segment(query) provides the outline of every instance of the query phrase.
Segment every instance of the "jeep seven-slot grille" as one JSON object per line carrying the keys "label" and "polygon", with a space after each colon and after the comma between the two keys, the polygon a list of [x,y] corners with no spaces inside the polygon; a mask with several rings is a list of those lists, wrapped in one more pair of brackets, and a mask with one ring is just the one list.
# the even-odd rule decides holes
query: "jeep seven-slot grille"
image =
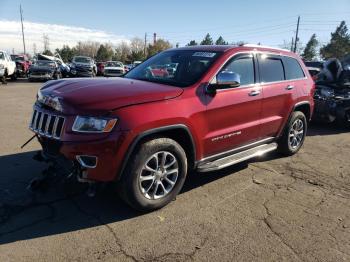
{"label": "jeep seven-slot grille", "polygon": [[46,137],[56,139],[60,139],[61,135],[64,125],[65,120],[64,117],[51,114],[52,113],[44,112],[40,111],[36,109],[35,108],[33,114],[29,128],[34,131],[34,132]]}

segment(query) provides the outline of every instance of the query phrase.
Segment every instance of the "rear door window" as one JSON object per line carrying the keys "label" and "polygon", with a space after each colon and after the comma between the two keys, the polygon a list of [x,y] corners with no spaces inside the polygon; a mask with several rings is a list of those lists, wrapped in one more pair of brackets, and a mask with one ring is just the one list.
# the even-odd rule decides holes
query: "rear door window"
{"label": "rear door window", "polygon": [[284,57],[283,60],[285,70],[286,78],[287,80],[300,79],[304,78],[305,76],[305,75],[298,61],[295,59],[291,57]]}
{"label": "rear door window", "polygon": [[261,82],[274,82],[281,81],[285,80],[284,70],[282,61],[280,57],[278,56],[269,56],[265,54],[259,54],[258,56],[259,62],[260,78]]}

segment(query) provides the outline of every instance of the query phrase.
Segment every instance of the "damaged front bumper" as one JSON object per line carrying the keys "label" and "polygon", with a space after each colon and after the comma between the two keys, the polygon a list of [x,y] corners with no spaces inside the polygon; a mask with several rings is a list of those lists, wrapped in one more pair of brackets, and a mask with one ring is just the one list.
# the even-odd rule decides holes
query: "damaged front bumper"
{"label": "damaged front bumper", "polygon": [[78,175],[80,179],[88,181],[99,181],[103,182],[112,181],[117,178],[119,168],[122,164],[123,158],[127,149],[127,143],[124,142],[128,132],[124,131],[115,130],[109,133],[94,134],[78,133],[71,131],[75,116],[64,115],[56,111],[48,109],[44,106],[35,105],[32,118],[30,122],[29,127],[35,134],[42,147],[42,156],[48,161],[54,162],[58,160],[62,162]]}
{"label": "damaged front bumper", "polygon": [[38,139],[42,147],[42,154],[44,158],[50,161],[59,161],[64,164],[67,169],[70,169],[70,173],[74,173],[80,182],[106,182],[115,180],[118,174],[117,170],[121,163],[118,160],[120,145],[124,137],[123,133],[118,132],[112,136],[105,139],[87,142],[83,141],[78,141],[64,142],[50,138],[48,138],[38,135]]}

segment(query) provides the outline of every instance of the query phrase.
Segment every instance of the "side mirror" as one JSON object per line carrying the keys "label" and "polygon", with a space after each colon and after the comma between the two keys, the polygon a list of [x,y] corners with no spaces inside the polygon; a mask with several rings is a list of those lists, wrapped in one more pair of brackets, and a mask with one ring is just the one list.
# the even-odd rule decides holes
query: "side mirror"
{"label": "side mirror", "polygon": [[236,87],[240,86],[240,75],[234,72],[230,71],[221,71],[216,77],[216,89],[220,89]]}
{"label": "side mirror", "polygon": [[216,83],[212,83],[208,85],[207,84],[206,91],[209,94],[215,94],[217,89],[224,89],[236,87],[240,86],[240,75],[234,72],[230,71],[221,71],[216,77]]}

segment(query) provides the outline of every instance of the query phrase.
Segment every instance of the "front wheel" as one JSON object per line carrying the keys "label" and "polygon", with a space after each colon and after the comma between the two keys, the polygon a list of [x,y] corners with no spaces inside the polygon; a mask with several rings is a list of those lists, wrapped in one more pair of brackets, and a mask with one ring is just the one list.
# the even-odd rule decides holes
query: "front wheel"
{"label": "front wheel", "polygon": [[17,71],[15,71],[11,76],[11,80],[15,81],[16,79],[17,81]]}
{"label": "front wheel", "polygon": [[286,126],[283,134],[279,141],[279,151],[283,154],[289,156],[297,153],[303,144],[306,135],[307,129],[307,121],[304,113],[299,111],[293,112],[289,121]]}
{"label": "front wheel", "polygon": [[174,140],[167,138],[157,138],[141,144],[131,158],[125,170],[119,185],[119,191],[121,196],[129,205],[138,210],[143,211],[149,211],[161,208],[173,200],[180,191],[186,178],[187,172],[187,161],[186,154],[182,147]]}

